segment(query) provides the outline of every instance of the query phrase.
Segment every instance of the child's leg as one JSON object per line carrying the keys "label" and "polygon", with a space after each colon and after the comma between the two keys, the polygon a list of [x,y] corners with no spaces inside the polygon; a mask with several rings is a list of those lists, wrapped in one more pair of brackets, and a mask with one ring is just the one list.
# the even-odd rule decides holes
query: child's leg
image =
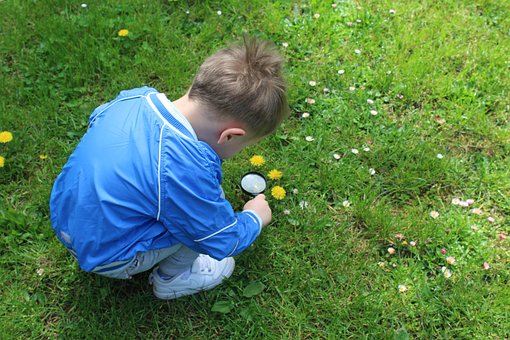
{"label": "child's leg", "polygon": [[181,246],[178,250],[170,255],[159,263],[159,273],[162,278],[169,278],[182,273],[187,270],[189,270],[200,253],[198,253],[184,246]]}
{"label": "child's leg", "polygon": [[115,263],[96,267],[93,271],[94,273],[111,278],[124,279],[129,279],[134,275],[151,269],[157,264],[181,249],[182,245],[177,245],[169,248],[155,249],[144,252],[139,252],[133,259],[121,266],[116,266]]}

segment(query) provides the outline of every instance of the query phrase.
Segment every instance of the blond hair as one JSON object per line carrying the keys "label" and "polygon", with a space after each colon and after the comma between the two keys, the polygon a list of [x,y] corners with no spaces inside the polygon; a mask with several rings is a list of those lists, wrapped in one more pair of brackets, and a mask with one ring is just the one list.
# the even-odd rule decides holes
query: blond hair
{"label": "blond hair", "polygon": [[286,92],[286,84],[282,74],[283,61],[274,47],[265,41],[261,41],[245,36],[243,45],[235,45],[222,49],[206,59],[199,69],[189,92],[189,98],[207,106],[218,116],[237,120],[242,123],[246,124],[246,128],[257,136],[264,136],[273,132],[287,115],[289,111]]}

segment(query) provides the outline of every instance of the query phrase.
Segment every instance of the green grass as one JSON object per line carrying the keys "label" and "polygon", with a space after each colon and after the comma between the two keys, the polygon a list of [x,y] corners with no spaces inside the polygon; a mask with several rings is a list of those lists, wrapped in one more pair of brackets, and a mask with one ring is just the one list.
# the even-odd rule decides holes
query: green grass
{"label": "green grass", "polygon": [[[0,334],[6,338],[214,338],[448,338],[503,339],[510,336],[509,242],[498,237],[510,233],[510,139],[509,106],[510,4],[499,0],[461,1],[338,1],[336,8],[328,1],[92,1],[85,9],[74,1],[6,1],[0,1],[0,131],[11,131],[15,139],[0,146],[6,165],[0,169]],[[203,59],[217,49],[242,37],[243,31],[274,42],[285,57],[292,115],[275,134],[224,164],[224,185],[227,196],[239,210],[245,200],[236,184],[242,173],[252,169],[248,160],[254,153],[266,157],[264,172],[277,167],[285,174],[279,182],[288,192],[282,201],[271,200],[275,220],[249,249],[239,256],[233,278],[215,290],[169,302],[154,299],[145,273],[130,281],[115,281],[81,272],[50,229],[48,201],[53,181],[86,130],[88,115],[96,106],[115,97],[120,90],[149,84],[175,99],[184,93]],[[454,197],[476,200],[468,209],[451,204]],[[123,39],[116,34],[124,27],[131,33]],[[443,277],[443,265],[453,272],[450,278]],[[446,256],[455,256],[455,264],[446,264]],[[474,207],[482,209],[482,216],[470,212]],[[439,211],[438,219],[430,218],[430,211]],[[405,285],[409,290],[400,294],[398,285]],[[491,269],[481,268],[486,261]]]}

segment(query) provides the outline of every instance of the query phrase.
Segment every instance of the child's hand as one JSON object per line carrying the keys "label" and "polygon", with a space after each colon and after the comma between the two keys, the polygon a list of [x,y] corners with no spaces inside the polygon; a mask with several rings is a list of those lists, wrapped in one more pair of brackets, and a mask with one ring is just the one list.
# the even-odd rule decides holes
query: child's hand
{"label": "child's hand", "polygon": [[257,213],[257,215],[261,218],[263,227],[267,225],[271,221],[272,217],[272,213],[268,203],[265,199],[265,194],[259,194],[254,198],[249,201],[244,205],[243,210],[251,210]]}

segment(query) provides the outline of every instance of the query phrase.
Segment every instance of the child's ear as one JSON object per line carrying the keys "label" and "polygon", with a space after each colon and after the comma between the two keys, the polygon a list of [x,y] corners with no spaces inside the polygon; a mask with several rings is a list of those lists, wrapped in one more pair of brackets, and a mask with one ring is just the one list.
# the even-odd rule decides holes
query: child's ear
{"label": "child's ear", "polygon": [[217,142],[217,144],[223,144],[231,140],[232,138],[237,136],[240,137],[244,136],[246,133],[245,129],[239,128],[228,128],[224,130],[221,133]]}

